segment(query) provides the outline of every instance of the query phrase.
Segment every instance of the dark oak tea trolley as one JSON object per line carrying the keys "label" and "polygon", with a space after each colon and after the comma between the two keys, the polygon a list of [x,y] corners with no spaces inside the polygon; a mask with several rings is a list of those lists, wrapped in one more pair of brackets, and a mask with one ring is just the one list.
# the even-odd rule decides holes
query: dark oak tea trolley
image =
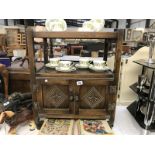
{"label": "dark oak tea trolley", "polygon": [[[31,86],[33,97],[34,111],[35,121],[38,128],[40,126],[42,118],[56,118],[79,119],[107,119],[110,125],[112,126],[114,121],[116,103],[117,93],[117,88],[119,76],[121,53],[121,48],[123,36],[123,31],[121,30],[114,32],[74,32],[70,31],[58,32],[34,32],[31,28],[27,28],[27,39],[29,59],[29,63],[31,75]],[[52,50],[52,39],[58,39],[56,38],[63,39],[106,39],[106,42],[112,40],[116,43],[116,47],[114,69],[113,71],[109,70],[104,72],[92,72],[88,69],[89,70],[82,70],[78,69],[75,71],[66,73],[53,70],[46,70],[45,64],[48,63],[48,56],[53,56]],[[37,71],[35,61],[34,42],[34,38],[43,38],[44,41],[44,66]],[[107,60],[107,52],[106,50],[103,59]],[[52,52],[49,55],[49,50]],[[48,39],[50,41],[48,44]]]}

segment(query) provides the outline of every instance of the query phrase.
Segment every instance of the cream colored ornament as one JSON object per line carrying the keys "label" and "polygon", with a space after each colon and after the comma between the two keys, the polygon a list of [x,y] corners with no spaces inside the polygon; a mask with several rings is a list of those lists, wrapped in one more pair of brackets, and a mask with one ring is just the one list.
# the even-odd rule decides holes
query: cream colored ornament
{"label": "cream colored ornament", "polygon": [[104,19],[92,19],[89,21],[87,21],[83,23],[82,28],[79,29],[79,31],[91,32],[95,32],[102,31],[104,27],[105,22]]}
{"label": "cream colored ornament", "polygon": [[67,29],[67,25],[64,19],[47,19],[45,23],[45,26],[48,31],[65,31]]}
{"label": "cream colored ornament", "polygon": [[91,22],[92,22],[94,26],[94,30],[97,31],[102,31],[104,27],[105,21],[102,19],[92,19]]}

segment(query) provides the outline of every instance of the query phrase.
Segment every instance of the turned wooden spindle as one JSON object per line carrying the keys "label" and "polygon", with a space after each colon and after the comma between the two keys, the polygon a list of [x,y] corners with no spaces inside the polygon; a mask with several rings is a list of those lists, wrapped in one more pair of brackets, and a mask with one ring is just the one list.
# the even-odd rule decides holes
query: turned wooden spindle
{"label": "turned wooden spindle", "polygon": [[8,96],[8,78],[9,74],[7,69],[6,69],[5,65],[1,64],[0,65],[0,74],[1,74],[4,81],[4,89],[6,99]]}

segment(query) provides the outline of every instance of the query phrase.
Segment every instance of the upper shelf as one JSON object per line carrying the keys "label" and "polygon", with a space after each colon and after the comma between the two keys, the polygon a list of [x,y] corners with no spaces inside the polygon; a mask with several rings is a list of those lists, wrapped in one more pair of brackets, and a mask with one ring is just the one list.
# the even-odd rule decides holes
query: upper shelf
{"label": "upper shelf", "polygon": [[49,69],[45,67],[41,68],[36,74],[36,76],[41,78],[42,77],[64,77],[69,78],[67,77],[74,79],[74,78],[76,79],[80,79],[84,78],[84,79],[88,78],[86,79],[95,78],[95,79],[100,78],[105,79],[113,81],[114,79],[114,75],[112,71],[110,70],[103,72],[96,72],[88,70],[83,70],[77,69],[76,71],[72,72],[66,72],[68,73],[63,72],[59,72],[54,69]]}
{"label": "upper shelf", "polygon": [[148,60],[141,59],[139,60],[132,61],[140,65],[147,67],[151,69],[155,69],[155,64],[150,64],[146,61]]}
{"label": "upper shelf", "polygon": [[73,32],[69,31],[57,32],[49,32],[45,31],[43,32],[33,32],[33,36],[37,38],[55,38],[70,39],[97,39],[110,38],[113,39],[111,38],[115,39],[118,38],[118,32],[75,32],[77,31]]}

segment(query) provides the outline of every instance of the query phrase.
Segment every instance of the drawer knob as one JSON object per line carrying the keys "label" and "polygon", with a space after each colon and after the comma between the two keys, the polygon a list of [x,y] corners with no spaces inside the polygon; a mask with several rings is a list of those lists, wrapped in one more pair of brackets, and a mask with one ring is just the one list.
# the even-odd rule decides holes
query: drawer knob
{"label": "drawer knob", "polygon": [[47,81],[49,80],[45,79],[45,83],[49,82]]}
{"label": "drawer knob", "polygon": [[79,101],[79,95],[78,97],[76,94],[75,99],[76,102]]}
{"label": "drawer knob", "polygon": [[73,95],[72,97],[71,95],[69,98],[70,101],[73,101],[74,99]]}

